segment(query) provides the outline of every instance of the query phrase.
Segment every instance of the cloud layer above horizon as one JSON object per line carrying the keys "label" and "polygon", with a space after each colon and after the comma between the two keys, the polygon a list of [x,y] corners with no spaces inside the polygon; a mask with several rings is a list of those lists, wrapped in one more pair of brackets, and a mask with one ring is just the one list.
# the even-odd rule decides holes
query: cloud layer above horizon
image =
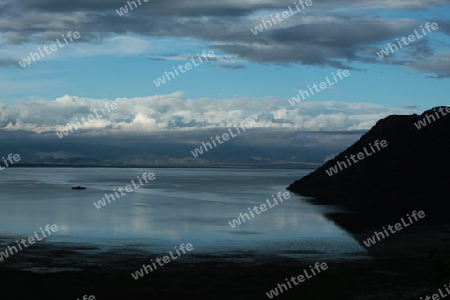
{"label": "cloud layer above horizon", "polygon": [[[380,119],[392,114],[409,114],[417,112],[415,107],[393,108],[367,103],[346,103],[333,101],[319,102],[302,102],[293,106],[288,103],[288,99],[274,98],[257,99],[252,98],[220,99],[203,98],[199,99],[187,99],[180,91],[166,95],[158,95],[145,97],[108,99],[93,99],[67,95],[50,101],[37,99],[12,105],[0,104],[0,129],[11,131],[27,131],[40,133],[64,130],[70,123],[74,124],[79,121],[82,126],[80,132],[92,134],[101,134],[122,132],[147,133],[158,131],[190,130],[197,129],[229,128],[239,124],[243,121],[251,120],[254,128],[270,128],[289,129],[305,131],[343,131],[368,130]],[[107,102],[116,104],[117,108],[103,114],[100,110]],[[88,115],[93,115],[95,119],[87,121]],[[97,110],[98,117],[93,113]]]}

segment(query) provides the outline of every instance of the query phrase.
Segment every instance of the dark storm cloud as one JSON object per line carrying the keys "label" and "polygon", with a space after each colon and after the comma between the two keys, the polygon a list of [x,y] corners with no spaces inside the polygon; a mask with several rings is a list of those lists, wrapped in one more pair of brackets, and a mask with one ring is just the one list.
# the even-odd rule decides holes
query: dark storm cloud
{"label": "dark storm cloud", "polygon": [[406,48],[406,50],[410,56],[412,56],[418,59],[430,56],[434,54],[434,51],[431,46],[429,40],[420,40],[418,41],[409,45],[411,47]]}
{"label": "dark storm cloud", "polygon": [[[392,53],[387,57],[383,58],[386,63],[394,65],[405,66],[413,68],[418,70],[435,73],[441,73],[446,70],[447,66],[446,60],[450,59],[450,58],[442,55],[446,53],[436,53],[431,46],[429,40],[420,40],[410,43],[405,47],[398,50]],[[440,66],[436,65],[435,60],[437,56],[441,56],[442,60]],[[391,44],[396,44],[396,41],[391,41]],[[399,56],[399,52],[401,53]]]}
{"label": "dark storm cloud", "polygon": [[[151,0],[147,2],[141,1],[142,7],[137,7],[143,9],[159,13],[177,14],[182,13],[185,15],[193,14],[208,15],[235,15],[256,10],[276,8],[284,8],[293,4],[291,0],[269,1],[232,0],[224,1],[196,0],[185,1],[167,0]],[[127,1],[121,0],[74,0],[70,1],[50,0],[23,0],[19,2],[22,7],[34,10],[50,12],[59,12],[82,11],[103,12],[109,9],[115,9],[126,4]],[[321,1],[313,1],[314,5],[326,9],[356,6],[364,9],[385,7],[395,9],[424,9],[433,5],[446,4],[447,0],[410,0],[382,1],[362,0],[323,0]],[[15,0],[8,0],[7,6],[17,5]]]}
{"label": "dark storm cloud", "polygon": [[261,33],[250,43],[245,43],[244,39],[239,43],[231,43],[215,47],[219,49],[249,60],[272,63],[296,63],[305,65],[332,66],[338,68],[354,69],[346,63],[348,61],[356,61],[365,59],[357,54],[367,46],[408,32],[416,25],[414,21],[387,21],[378,19],[368,20],[346,17],[324,18],[317,16],[312,18],[311,23],[297,25],[284,29],[278,29]]}
{"label": "dark storm cloud", "polygon": [[[373,55],[368,55],[371,49],[382,47],[384,43],[410,33],[419,26],[419,20],[370,18],[369,13],[371,9],[383,7],[389,9],[426,9],[438,4],[446,4],[447,0],[406,0],[390,1],[348,0],[331,0],[313,1],[313,5],[305,9],[306,13],[293,16],[257,35],[252,34],[250,29],[260,24],[262,17],[255,17],[255,13],[268,14],[267,10],[276,9],[281,12],[294,5],[292,1],[233,0],[223,1],[196,0],[192,1],[159,0],[146,2],[142,0],[140,5],[121,17],[115,11],[128,3],[121,0],[102,1],[98,0],[76,0],[64,2],[57,0],[26,0],[19,2],[8,0],[2,7],[0,14],[4,21],[0,23],[0,33],[5,44],[10,45],[34,42],[52,41],[68,31],[78,31],[82,34],[83,42],[100,43],[105,38],[120,34],[132,33],[150,37],[163,37],[167,36],[198,39],[211,43],[211,48],[222,50],[241,59],[260,63],[297,64],[353,69],[352,62],[377,63],[390,63],[389,60],[380,61]],[[433,54],[433,49],[428,45],[414,48],[417,52],[409,58],[419,59],[421,55]],[[441,20],[442,33],[450,33],[449,21]],[[434,70],[432,68],[403,64],[419,70]],[[368,11],[362,17],[359,10]],[[151,57],[152,61],[165,59]],[[349,8],[342,12],[340,8]]]}
{"label": "dark storm cloud", "polygon": [[442,52],[440,53],[436,53],[435,55],[431,56],[409,63],[408,66],[413,68],[419,71],[436,74],[427,76],[429,78],[441,79],[446,78],[450,78],[450,52]]}
{"label": "dark storm cloud", "polygon": [[20,67],[17,61],[18,60],[7,58],[0,58],[0,68],[18,68]]}
{"label": "dark storm cloud", "polygon": [[[129,11],[137,15],[181,16],[236,16],[249,14],[256,9],[261,9],[276,8],[280,6],[280,3],[264,4],[262,1],[261,4],[242,1],[226,1],[214,2],[206,0],[179,1],[173,0],[151,0],[147,2],[140,0],[141,6],[137,0],[133,0],[137,4],[137,8],[133,5],[133,10]],[[63,2],[58,0],[25,0],[16,5],[7,5],[8,9],[13,10],[17,7],[31,11],[61,13],[68,13],[76,11],[80,11],[92,13],[105,14],[111,13],[118,16],[115,10],[128,4],[126,0],[111,0],[107,1],[101,0],[79,0]],[[8,3],[13,3],[12,0]]]}
{"label": "dark storm cloud", "polygon": [[436,31],[444,33],[448,35],[450,35],[450,21],[448,20],[439,20],[435,22],[438,23],[439,29]]}
{"label": "dark storm cloud", "polygon": [[396,58],[396,56],[389,57],[388,62],[394,65],[399,65],[408,67],[420,72],[430,73],[435,74],[426,76],[426,78],[442,79],[446,78],[450,78],[450,52],[435,52],[426,39],[418,42],[410,44],[405,51],[407,53],[401,58]]}

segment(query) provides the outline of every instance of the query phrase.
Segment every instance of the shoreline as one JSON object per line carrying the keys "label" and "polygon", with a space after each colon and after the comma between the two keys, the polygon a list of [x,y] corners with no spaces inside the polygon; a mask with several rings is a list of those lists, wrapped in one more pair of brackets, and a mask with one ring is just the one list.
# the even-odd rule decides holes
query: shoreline
{"label": "shoreline", "polygon": [[[97,247],[91,245],[44,242],[37,244],[30,255],[35,258],[24,260],[21,254],[0,264],[0,273],[6,285],[13,284],[18,281],[25,284],[30,297],[36,297],[36,290],[45,291],[45,299],[75,298],[85,294],[93,295],[98,299],[146,299],[150,296],[156,296],[160,299],[171,299],[175,296],[194,297],[198,299],[230,299],[264,299],[266,292],[271,290],[278,283],[296,274],[315,262],[316,258],[301,260],[245,252],[216,255],[212,254],[190,253],[190,260],[178,259],[137,281],[131,279],[130,274],[143,264],[147,264],[155,254],[129,248],[119,248],[99,252]],[[409,227],[389,239],[385,239],[369,248],[370,258],[350,261],[325,261],[330,268],[326,272],[309,280],[300,287],[294,287],[283,293],[285,299],[295,299],[309,297],[313,299],[396,299],[417,299],[421,296],[431,294],[450,280],[450,224],[428,224],[424,223]],[[371,233],[367,230],[353,236],[359,240],[367,238]]]}
{"label": "shoreline", "polygon": [[[147,168],[156,168],[160,169],[164,168],[171,169],[230,169],[246,169],[265,170],[263,169],[272,170],[310,170],[314,172],[315,168],[311,167],[291,166],[283,165],[260,165],[256,166],[248,165],[227,165],[205,166],[150,166],[145,165],[141,166],[129,166],[107,165],[68,165],[60,164],[52,165],[44,164],[46,165],[30,164],[15,164],[9,167],[12,168],[119,168],[124,169]],[[316,164],[319,166],[319,163]]]}

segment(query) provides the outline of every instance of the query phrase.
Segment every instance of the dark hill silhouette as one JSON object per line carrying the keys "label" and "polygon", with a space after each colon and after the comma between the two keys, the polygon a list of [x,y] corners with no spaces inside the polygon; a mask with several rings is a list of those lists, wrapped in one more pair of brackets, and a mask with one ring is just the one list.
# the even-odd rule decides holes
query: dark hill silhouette
{"label": "dark hill silhouette", "polygon": [[[447,202],[450,192],[450,115],[443,106],[443,111],[446,116],[439,112],[440,106],[425,112],[421,115],[391,115],[377,122],[375,126],[360,138],[360,140],[313,172],[303,178],[292,183],[287,189],[298,194],[315,197],[323,204],[338,204],[350,207],[363,207],[389,204],[390,206],[425,203],[436,207]],[[355,155],[376,141],[387,140],[388,146],[340,171],[330,177],[325,171],[334,166],[339,162],[346,161],[345,156]],[[419,130],[414,124],[428,115],[429,122]],[[434,122],[431,114],[436,120]]]}

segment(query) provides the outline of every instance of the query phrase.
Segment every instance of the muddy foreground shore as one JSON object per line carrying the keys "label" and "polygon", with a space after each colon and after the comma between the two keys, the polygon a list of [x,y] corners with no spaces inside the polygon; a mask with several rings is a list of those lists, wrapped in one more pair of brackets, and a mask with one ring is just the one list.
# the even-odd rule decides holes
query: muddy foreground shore
{"label": "muddy foreground shore", "polygon": [[[15,255],[0,263],[0,275],[5,289],[12,289],[19,299],[31,298],[36,299],[81,299],[83,295],[93,295],[98,299],[173,299],[177,297],[188,299],[268,299],[266,293],[275,288],[278,283],[285,283],[283,279],[298,275],[315,261],[300,261],[292,259],[267,256],[257,256],[253,253],[235,253],[224,256],[205,256],[189,253],[190,259],[174,261],[137,280],[131,278],[130,274],[156,255],[150,253],[118,248],[105,252],[97,251],[96,247],[87,245],[40,243],[29,249]],[[328,269],[314,277],[289,289],[275,298],[285,299],[419,299],[427,295],[431,296],[446,284],[450,283],[450,226],[446,224],[418,223],[370,247],[368,258],[354,261],[327,261]],[[373,234],[371,229],[354,235],[360,241]]]}

